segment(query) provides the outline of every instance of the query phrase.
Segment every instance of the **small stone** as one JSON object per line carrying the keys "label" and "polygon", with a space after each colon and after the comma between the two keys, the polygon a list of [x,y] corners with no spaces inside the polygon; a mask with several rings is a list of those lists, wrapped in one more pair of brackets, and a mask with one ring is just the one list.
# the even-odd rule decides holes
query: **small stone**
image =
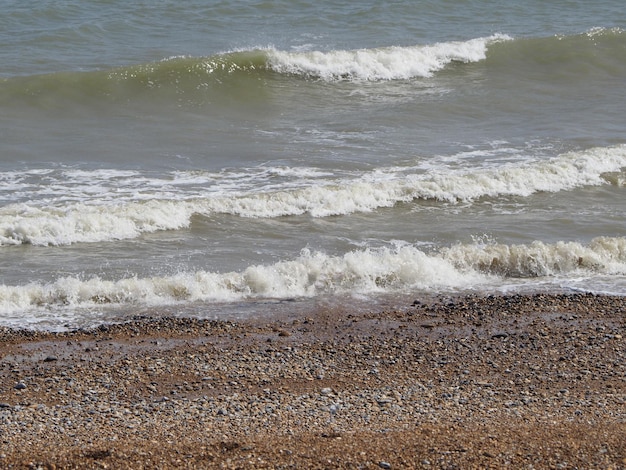
{"label": "small stone", "polygon": [[11,406],[11,405],[7,403],[0,403],[0,409],[4,409],[12,407]]}
{"label": "small stone", "polygon": [[324,395],[328,395],[332,393],[332,388],[328,387],[321,389],[321,394]]}
{"label": "small stone", "polygon": [[53,356],[48,356],[42,361],[45,362],[53,362],[58,360],[57,357]]}
{"label": "small stone", "polygon": [[384,396],[377,398],[376,400],[379,406],[383,407],[393,402],[393,400],[388,397]]}
{"label": "small stone", "polygon": [[383,469],[390,470],[392,467],[390,463],[383,461],[382,461],[378,463],[378,466]]}
{"label": "small stone", "polygon": [[17,390],[22,390],[27,388],[26,384],[22,383],[24,382],[19,382],[13,387]]}

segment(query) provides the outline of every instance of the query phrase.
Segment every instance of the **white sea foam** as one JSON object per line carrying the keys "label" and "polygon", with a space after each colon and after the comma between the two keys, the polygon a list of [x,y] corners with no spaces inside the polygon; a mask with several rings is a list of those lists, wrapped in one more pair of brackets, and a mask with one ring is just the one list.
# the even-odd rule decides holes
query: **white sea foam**
{"label": "white sea foam", "polygon": [[473,272],[463,273],[441,257],[428,255],[415,247],[406,246],[395,249],[364,250],[347,253],[343,256],[328,256],[322,253],[304,250],[298,258],[269,265],[250,266],[243,271],[222,274],[206,272],[184,273],[168,277],[130,278],[111,281],[96,277],[86,280],[75,277],[66,277],[47,284],[33,283],[23,286],[0,286],[0,313],[8,314],[40,308],[56,308],[60,307],[81,308],[111,305],[157,305],[201,301],[231,301],[252,298],[275,298],[308,297],[322,294],[383,292],[404,287],[455,287],[466,286],[476,282],[480,274]]}
{"label": "white sea foam", "polygon": [[61,309],[152,306],[199,302],[225,302],[249,299],[308,297],[323,295],[389,293],[408,292],[421,289],[456,290],[496,285],[510,278],[529,278],[557,276],[575,278],[586,275],[626,276],[626,238],[600,237],[585,245],[574,242],[543,243],[538,241],[528,245],[474,244],[457,245],[428,253],[418,246],[399,244],[393,248],[359,249],[337,257],[304,249],[297,258],[268,265],[253,265],[240,272],[218,273],[201,271],[170,276],[144,278],[132,277],[116,280],[94,278],[64,277],[49,283],[33,283],[15,286],[0,285],[0,314],[7,316],[42,309]]}
{"label": "white sea foam", "polygon": [[485,245],[458,245],[442,250],[442,257],[460,269],[486,272],[508,277],[528,278],[577,273],[599,273],[613,275],[626,275],[626,238],[599,237],[592,240],[588,246],[575,242],[560,242],[551,245],[538,241],[526,245],[507,245],[494,243]]}
{"label": "white sea foam", "polygon": [[[324,172],[304,170],[295,172],[297,178],[291,179],[292,173],[283,169],[264,169],[262,173],[246,174],[238,169],[233,175],[197,175],[193,177],[194,185],[184,185],[181,175],[176,176],[181,183],[177,189],[170,181],[163,187],[161,182],[143,185],[143,193],[134,181],[130,188],[111,186],[105,195],[99,190],[93,198],[80,189],[80,194],[65,197],[66,202],[50,206],[35,202],[8,205],[0,209],[0,245],[30,244],[39,245],[62,245],[81,242],[93,242],[135,238],[142,234],[163,230],[175,230],[188,227],[194,214],[206,215],[225,214],[257,218],[268,218],[308,214],[316,218],[370,211],[414,200],[433,200],[451,203],[471,202],[484,197],[529,196],[538,192],[557,192],[591,185],[620,184],[621,169],[626,167],[626,145],[568,153],[548,160],[511,162],[497,167],[448,170],[434,168],[427,172],[418,172],[413,168],[396,167],[334,178]],[[201,176],[211,183],[205,186],[200,182]],[[82,202],[71,202],[76,197]],[[66,188],[68,194],[73,188]]]}
{"label": "white sea foam", "polygon": [[60,208],[39,208],[21,204],[7,207],[0,211],[0,245],[30,244],[35,245],[66,245],[74,243],[105,241],[134,238],[142,234],[163,230],[179,229],[189,225],[192,213],[185,210],[187,206],[175,202],[163,201],[149,201],[145,202],[119,205],[100,205],[70,204]]}
{"label": "white sea foam", "polygon": [[268,51],[270,67],[276,72],[310,76],[327,80],[347,79],[368,80],[384,80],[407,79],[415,77],[429,77],[452,62],[476,62],[485,59],[488,46],[494,42],[512,39],[504,35],[495,35],[487,38],[478,38],[466,41],[437,43],[432,45],[405,47],[391,47],[368,49],[348,50],[293,52],[274,50]]}

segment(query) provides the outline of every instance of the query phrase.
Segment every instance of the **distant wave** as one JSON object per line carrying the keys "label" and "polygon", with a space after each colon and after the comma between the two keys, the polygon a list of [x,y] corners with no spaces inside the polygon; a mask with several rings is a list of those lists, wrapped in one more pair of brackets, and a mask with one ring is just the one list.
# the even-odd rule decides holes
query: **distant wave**
{"label": "distant wave", "polygon": [[284,51],[269,46],[228,52],[205,57],[172,57],[156,62],[126,66],[109,70],[85,72],[68,72],[0,79],[0,99],[3,104],[28,104],[40,107],[51,108],[74,102],[85,106],[102,102],[121,103],[143,99],[200,104],[217,101],[226,93],[235,98],[245,90],[263,88],[265,83],[279,75],[297,79],[346,82],[385,81],[432,77],[452,64],[474,64],[486,61],[491,66],[512,74],[525,73],[534,66],[549,67],[556,73],[575,75],[589,70],[620,75],[625,74],[626,52],[626,33],[620,29],[604,29],[598,28],[579,35],[515,39],[503,34],[466,40],[419,45],[340,50]]}
{"label": "distant wave", "polygon": [[309,170],[293,171],[298,175],[317,175],[315,179],[301,180],[296,187],[289,178],[279,187],[239,187],[227,192],[213,191],[209,185],[204,194],[196,187],[192,193],[166,191],[167,199],[147,193],[143,201],[137,199],[138,190],[134,187],[125,194],[117,187],[110,189],[108,194],[99,191],[94,199],[83,202],[67,202],[57,206],[41,206],[30,203],[10,204],[0,209],[0,246],[27,244],[40,245],[64,245],[82,242],[96,242],[135,238],[144,233],[188,227],[194,214],[206,215],[229,214],[243,217],[268,218],[308,214],[314,217],[324,217],[371,211],[415,200],[431,200],[449,203],[470,202],[487,197],[529,196],[538,192],[558,192],[591,185],[618,184],[623,180],[622,169],[626,167],[626,145],[563,154],[545,161],[511,163],[495,168],[451,171],[433,170],[426,173],[407,172],[397,168],[383,169],[349,178],[336,179]]}
{"label": "distant wave", "polygon": [[430,253],[425,252],[414,246],[406,245],[393,248],[366,249],[350,252],[340,256],[330,256],[323,253],[303,250],[297,258],[268,265],[251,266],[241,272],[217,273],[202,271],[163,277],[140,278],[132,277],[116,280],[94,278],[65,277],[49,283],[34,283],[18,286],[0,285],[0,314],[10,314],[42,308],[92,308],[100,306],[151,306],[195,302],[225,302],[249,299],[306,297],[321,295],[360,293],[364,294],[400,292],[415,289],[438,288],[462,289],[488,284],[491,278],[531,278],[539,276],[594,274],[626,275],[626,239],[602,237],[592,240],[589,246],[574,242],[562,242],[551,244],[536,242],[529,245],[474,244],[458,245]]}

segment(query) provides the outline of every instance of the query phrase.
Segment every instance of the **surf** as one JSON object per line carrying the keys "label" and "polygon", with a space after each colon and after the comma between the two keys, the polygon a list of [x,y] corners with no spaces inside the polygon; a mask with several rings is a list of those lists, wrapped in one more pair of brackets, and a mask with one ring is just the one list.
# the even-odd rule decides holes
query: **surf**
{"label": "surf", "polygon": [[528,279],[597,275],[626,276],[626,238],[598,237],[587,244],[566,241],[549,244],[537,241],[527,245],[512,245],[478,242],[428,250],[408,244],[387,247],[359,249],[338,256],[305,249],[297,257],[267,265],[252,265],[241,271],[223,273],[202,271],[178,273],[170,276],[134,277],[112,280],[96,276],[86,279],[76,276],[62,277],[50,282],[35,282],[19,286],[0,285],[0,314],[13,315],[39,310],[72,309],[177,305],[199,302],[234,302],[253,299],[273,299],[306,298],[328,295],[364,295],[407,292],[426,289],[458,291],[478,285],[495,287],[507,278]]}
{"label": "surf", "polygon": [[[402,203],[473,204],[488,198],[529,197],[539,192],[560,192],[588,186],[621,185],[624,180],[623,170],[626,166],[626,145],[570,152],[545,160],[522,160],[493,167],[476,167],[469,169],[431,168],[426,171],[412,166],[381,168],[371,172],[357,172],[347,176],[338,176],[312,168],[298,170],[264,169],[234,170],[232,177],[225,174],[178,173],[179,185],[171,181],[140,179],[134,171],[120,180],[120,173],[97,171],[101,187],[91,195],[80,185],[74,189],[66,182],[76,180],[59,175],[60,181],[66,181],[61,189],[56,183],[51,185],[70,199],[50,204],[48,188],[41,188],[46,198],[4,205],[0,210],[0,247],[29,244],[42,246],[111,241],[136,238],[146,233],[189,228],[194,215],[206,216],[227,215],[249,218],[276,218],[288,216],[306,216],[322,218],[372,212]],[[80,176],[94,187],[88,171]],[[274,179],[279,173],[283,176],[279,182]],[[133,182],[130,187],[125,187],[125,181]],[[18,182],[8,184],[15,189]]]}

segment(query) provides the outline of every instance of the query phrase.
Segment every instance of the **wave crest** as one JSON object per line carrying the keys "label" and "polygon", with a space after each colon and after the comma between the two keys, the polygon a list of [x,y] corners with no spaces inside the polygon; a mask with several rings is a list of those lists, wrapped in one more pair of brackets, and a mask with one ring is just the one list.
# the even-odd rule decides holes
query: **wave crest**
{"label": "wave crest", "polygon": [[486,38],[478,38],[461,42],[446,42],[423,46],[378,48],[372,49],[297,52],[289,52],[274,50],[269,51],[269,65],[275,72],[318,78],[329,81],[338,80],[389,80],[408,79],[416,77],[429,77],[453,62],[469,63],[486,59],[487,46],[493,43],[511,39],[504,35],[496,35]]}

